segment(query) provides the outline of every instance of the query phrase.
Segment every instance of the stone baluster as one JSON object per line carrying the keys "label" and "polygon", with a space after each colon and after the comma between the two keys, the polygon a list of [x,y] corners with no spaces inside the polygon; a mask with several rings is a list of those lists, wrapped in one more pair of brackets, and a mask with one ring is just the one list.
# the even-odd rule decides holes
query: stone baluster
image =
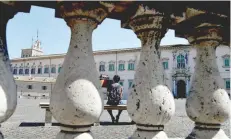
{"label": "stone baluster", "polygon": [[[12,6],[8,5],[8,2],[3,2],[7,4],[3,4],[1,1],[0,3],[0,10],[1,8],[0,17],[0,123],[4,122],[5,121],[9,118],[10,118],[13,113],[14,113],[17,103],[17,95],[15,82],[12,74],[10,68],[10,62],[8,54],[6,36],[6,28],[8,21],[17,13],[10,7]],[[4,138],[1,132],[0,133],[0,139],[2,139]]]}
{"label": "stone baluster", "polygon": [[[208,23],[203,23],[194,28],[193,32],[186,35],[190,43],[191,44],[196,47],[197,55],[196,61],[195,72],[192,79],[192,83],[190,88],[189,95],[186,102],[186,111],[189,118],[195,122],[195,126],[191,133],[185,138],[190,139],[229,139],[221,128],[221,123],[227,120],[230,116],[230,101],[227,93],[224,87],[224,82],[220,76],[216,60],[216,48],[222,40],[222,38],[220,35],[220,26]],[[195,14],[201,12],[193,10],[191,14]],[[187,13],[191,13],[188,10]]]}
{"label": "stone baluster", "polygon": [[129,115],[136,124],[137,128],[131,138],[138,139],[136,138],[158,139],[156,138],[166,139],[168,138],[166,134],[163,130],[164,128],[164,124],[168,122],[173,115],[175,111],[175,107],[174,100],[172,93],[164,83],[164,72],[160,58],[160,51],[159,49],[160,41],[166,31],[163,24],[165,20],[164,14],[159,12],[144,5],[140,5],[135,15],[130,19],[129,25],[138,36],[142,43],[142,47],[140,56],[140,60],[135,74],[134,85],[129,95],[128,102],[127,106]]}
{"label": "stone baluster", "polygon": [[104,104],[103,95],[100,91],[100,82],[98,73],[95,64],[92,47],[92,33],[95,28],[104,20],[108,13],[107,9],[102,5],[97,2],[60,2],[60,12],[62,17],[64,18],[71,30],[71,36],[70,45],[64,61],[63,66],[60,73],[57,78],[54,88],[51,94],[50,104],[50,108],[53,116],[60,124],[61,132],[57,135],[57,139],[92,139],[93,137],[90,132],[90,129],[93,124],[98,121],[103,110]]}

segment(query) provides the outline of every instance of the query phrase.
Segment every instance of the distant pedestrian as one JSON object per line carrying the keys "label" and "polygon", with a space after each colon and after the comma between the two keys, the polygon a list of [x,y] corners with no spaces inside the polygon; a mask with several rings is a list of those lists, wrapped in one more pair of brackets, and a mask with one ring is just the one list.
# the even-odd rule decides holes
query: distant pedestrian
{"label": "distant pedestrian", "polygon": [[[107,105],[117,105],[122,104],[121,100],[123,95],[123,91],[122,87],[119,83],[120,79],[120,76],[116,75],[113,78],[113,82],[109,84],[107,90],[108,94],[108,98]],[[115,117],[113,115],[112,110],[108,110],[109,115],[110,114],[112,122],[115,123],[115,122],[118,123],[120,115],[121,115],[122,111],[123,110],[118,110],[118,113],[115,120]]]}

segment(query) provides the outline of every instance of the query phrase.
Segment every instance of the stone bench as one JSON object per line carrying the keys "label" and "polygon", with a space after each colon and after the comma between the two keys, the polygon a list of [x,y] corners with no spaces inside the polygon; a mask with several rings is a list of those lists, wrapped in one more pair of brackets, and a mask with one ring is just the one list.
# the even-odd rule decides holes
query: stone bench
{"label": "stone bench", "polygon": [[[50,106],[49,108],[50,103],[48,102],[41,102],[39,105],[39,107],[46,110],[45,113],[45,125],[51,125],[52,121],[52,114],[50,110]],[[108,105],[104,105],[104,110],[127,110],[127,105],[120,105],[114,106]],[[98,122],[96,123],[95,124],[95,125],[99,125],[99,122]]]}
{"label": "stone bench", "polygon": [[41,102],[39,105],[40,108],[45,109],[45,125],[53,123],[52,122],[52,114],[49,107],[49,102]]}

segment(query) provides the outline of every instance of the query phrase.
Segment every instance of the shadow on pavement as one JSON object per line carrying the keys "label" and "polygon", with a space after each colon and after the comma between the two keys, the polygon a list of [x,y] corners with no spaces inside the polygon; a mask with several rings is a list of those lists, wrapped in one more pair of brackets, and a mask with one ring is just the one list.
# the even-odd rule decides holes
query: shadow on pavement
{"label": "shadow on pavement", "polygon": [[[41,126],[45,126],[45,123],[43,122],[23,122],[18,126],[21,127],[34,127]],[[117,123],[107,122],[100,122],[101,127],[102,126],[113,125],[133,125],[136,123],[132,122],[121,122]],[[60,123],[53,123],[50,125],[55,126],[60,126]]]}
{"label": "shadow on pavement", "polygon": [[41,126],[45,126],[45,123],[43,122],[23,122],[18,126],[21,127],[32,127]]}

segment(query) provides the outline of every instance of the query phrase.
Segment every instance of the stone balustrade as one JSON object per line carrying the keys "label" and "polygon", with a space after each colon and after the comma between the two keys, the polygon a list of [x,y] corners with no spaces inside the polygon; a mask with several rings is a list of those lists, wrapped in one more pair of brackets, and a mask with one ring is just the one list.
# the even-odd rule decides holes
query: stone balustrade
{"label": "stone balustrade", "polygon": [[209,2],[210,6],[206,6],[207,2],[183,3],[185,2],[140,2],[130,1],[110,2],[106,1],[102,2],[65,2],[61,1],[47,2],[0,2],[1,11],[0,16],[0,81],[0,122],[6,121],[13,113],[17,104],[16,93],[16,89],[12,74],[10,72],[7,47],[6,42],[6,27],[8,20],[12,18],[17,12],[27,12],[31,5],[37,5],[56,9],[56,17],[63,18],[71,30],[71,34],[70,45],[64,61],[62,70],[57,78],[54,88],[51,94],[50,107],[53,116],[60,124],[60,131],[57,135],[57,139],[90,139],[94,138],[90,131],[91,125],[99,119],[103,109],[103,97],[100,91],[100,86],[93,56],[92,47],[92,31],[106,18],[111,18],[121,20],[122,27],[133,30],[142,43],[140,59],[135,75],[135,81],[134,86],[128,100],[128,112],[133,121],[135,121],[137,129],[131,137],[133,139],[145,138],[150,139],[169,139],[164,130],[164,126],[174,114],[175,108],[173,94],[165,84],[164,72],[160,60],[160,53],[159,49],[160,41],[168,29],[175,29],[176,35],[188,39],[190,44],[196,47],[197,52],[196,71],[193,76],[191,88],[187,88],[187,94],[186,111],[189,118],[195,122],[195,127],[186,139],[229,139],[220,128],[221,123],[230,118],[230,101],[222,83],[218,71],[215,54],[216,47],[221,44],[229,44],[229,23],[228,4],[224,2]]}
{"label": "stone balustrade", "polygon": [[164,71],[162,65],[160,61],[160,53],[159,49],[160,41],[166,32],[166,28],[163,24],[166,20],[163,13],[160,12],[153,8],[151,8],[146,5],[140,5],[137,11],[134,16],[130,20],[129,25],[135,33],[142,43],[142,47],[141,51],[139,64],[135,74],[134,85],[133,89],[128,98],[128,111],[130,116],[136,123],[137,129],[131,138],[135,139],[138,138],[157,138],[166,139],[168,138],[164,131],[164,126],[170,119],[173,115],[175,111],[175,106],[173,96],[171,92],[165,84]]}

